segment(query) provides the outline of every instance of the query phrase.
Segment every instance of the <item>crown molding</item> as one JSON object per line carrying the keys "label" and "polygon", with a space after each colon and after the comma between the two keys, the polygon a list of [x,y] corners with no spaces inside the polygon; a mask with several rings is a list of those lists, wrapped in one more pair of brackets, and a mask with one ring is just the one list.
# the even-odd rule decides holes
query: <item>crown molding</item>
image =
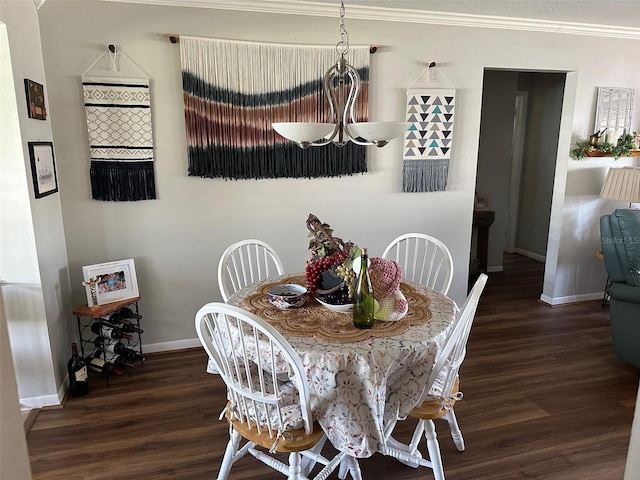
{"label": "crown molding", "polygon": [[[345,18],[365,20],[454,26],[570,34],[629,39],[640,39],[640,28],[540,20],[429,11],[412,9],[402,9],[351,5],[346,10]],[[110,2],[168,6],[206,8],[263,13],[331,17],[338,17],[338,8],[334,4],[296,0],[99,0]]]}

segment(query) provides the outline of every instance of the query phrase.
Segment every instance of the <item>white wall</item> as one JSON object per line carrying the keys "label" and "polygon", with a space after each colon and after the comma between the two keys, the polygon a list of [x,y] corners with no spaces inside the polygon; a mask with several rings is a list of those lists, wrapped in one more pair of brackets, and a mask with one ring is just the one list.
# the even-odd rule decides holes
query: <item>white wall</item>
{"label": "white wall", "polygon": [[[15,375],[2,299],[2,293],[0,290],[0,385],[0,422],[2,426],[0,430],[0,477],[4,480],[26,480],[31,479],[31,473],[22,417],[20,413]],[[0,30],[4,30],[4,25],[0,25]]]}
{"label": "white wall", "polygon": [[70,290],[60,197],[57,193],[35,200],[31,176],[28,141],[52,141],[50,111],[46,122],[28,118],[23,79],[28,78],[45,85],[45,98],[48,98],[42,59],[37,11],[32,0],[3,0],[0,4],[0,21],[5,25],[8,42],[3,45],[2,68],[0,87],[2,92],[0,140],[0,177],[2,184],[0,199],[0,272],[3,280],[10,284],[2,286],[20,399],[25,405],[38,406],[60,403],[63,395],[69,344],[76,336],[75,320],[71,314]]}
{"label": "white wall", "polygon": [[[593,255],[598,246],[597,217],[613,208],[596,198],[610,160],[602,159],[576,162],[569,159],[570,144],[591,134],[597,86],[621,86],[638,89],[640,66],[628,60],[638,41],[572,35],[346,19],[352,43],[385,45],[372,59],[371,118],[384,120],[403,118],[404,83],[433,59],[458,88],[455,133],[448,190],[440,193],[400,194],[401,142],[395,141],[383,149],[370,151],[370,171],[367,175],[329,179],[279,179],[255,181],[229,181],[188,178],[178,48],[162,37],[163,32],[254,41],[319,44],[336,43],[336,19],[99,2],[47,1],[39,11],[44,58],[58,162],[62,204],[74,304],[85,303],[81,279],[81,265],[131,257],[135,258],[146,325],[144,343],[156,345],[193,340],[192,316],[202,304],[220,298],[214,272],[220,254],[232,241],[256,236],[276,247],[288,272],[301,271],[308,255],[305,222],[309,211],[333,226],[337,235],[380,253],[391,239],[406,231],[423,231],[439,237],[450,247],[456,265],[451,295],[460,303],[466,294],[473,197],[478,146],[483,73],[485,68],[570,71],[557,163],[550,243],[554,264],[544,285],[549,298],[587,295],[602,291],[606,274]],[[90,197],[88,148],[79,77],[83,67],[109,43],[116,43],[151,74],[158,200],[122,204],[92,201]],[[565,195],[565,179],[575,174],[583,174],[594,187],[584,196]],[[613,52],[594,63],[593,51]],[[287,216],[275,215],[285,204]]]}
{"label": "white wall", "polygon": [[627,456],[625,471],[624,476],[624,480],[635,480],[640,478],[640,388],[636,399],[635,410]]}
{"label": "white wall", "polygon": [[[7,167],[7,159],[15,155],[20,159],[16,164],[23,165],[19,144],[20,134],[15,103],[15,93],[9,51],[9,44],[6,25],[0,21],[0,193],[0,262],[0,274],[4,275],[5,265],[3,252],[12,244],[10,231],[15,229],[20,230],[29,230],[29,223],[20,221],[28,210],[28,201],[19,201],[26,196],[21,192],[26,190],[25,176],[12,175]],[[0,287],[0,468],[0,478],[7,480],[26,480],[31,478],[31,474],[22,418],[20,412],[14,366],[3,299],[3,288],[13,288],[10,286]],[[20,251],[13,250],[19,261],[26,257],[27,263],[34,264],[27,249]],[[13,200],[9,206],[6,201],[9,197]],[[25,169],[16,168],[19,173]],[[12,136],[17,141],[11,142]],[[33,238],[32,232],[28,237]]]}

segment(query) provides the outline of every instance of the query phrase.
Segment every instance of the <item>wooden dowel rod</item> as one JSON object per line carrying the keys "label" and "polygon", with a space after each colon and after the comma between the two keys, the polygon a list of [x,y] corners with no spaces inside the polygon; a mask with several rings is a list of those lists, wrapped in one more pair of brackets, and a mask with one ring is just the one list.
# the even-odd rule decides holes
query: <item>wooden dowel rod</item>
{"label": "wooden dowel rod", "polygon": [[[174,44],[179,42],[180,36],[179,34],[173,34],[165,33],[164,32],[163,37],[168,38],[170,42]],[[382,48],[382,45],[370,45],[370,53],[376,53],[376,51],[380,48]]]}

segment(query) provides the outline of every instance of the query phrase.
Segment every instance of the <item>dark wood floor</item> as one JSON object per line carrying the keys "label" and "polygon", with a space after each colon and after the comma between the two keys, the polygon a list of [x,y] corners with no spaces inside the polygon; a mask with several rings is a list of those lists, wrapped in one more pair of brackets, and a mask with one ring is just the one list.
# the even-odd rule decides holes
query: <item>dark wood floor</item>
{"label": "dark wood floor", "polygon": [[[467,447],[462,453],[454,449],[445,423],[437,423],[446,479],[451,480],[491,479],[622,480],[638,384],[638,371],[614,357],[610,343],[608,308],[595,301],[551,308],[539,302],[542,284],[542,264],[517,256],[507,256],[504,272],[492,273],[481,301],[460,377],[465,398],[455,406]],[[226,423],[217,419],[224,403],[225,389],[218,376],[205,374],[206,355],[200,350],[148,355],[145,365],[113,380],[107,388],[103,379],[93,376],[89,396],[67,399],[63,408],[42,410],[27,437],[34,479],[138,480],[153,479],[215,479],[228,434]],[[430,469],[412,470],[392,459],[376,455],[359,461],[365,479],[433,479]],[[249,455],[233,466],[231,479],[283,478]],[[409,419],[400,426],[397,437],[404,439],[415,425]]]}

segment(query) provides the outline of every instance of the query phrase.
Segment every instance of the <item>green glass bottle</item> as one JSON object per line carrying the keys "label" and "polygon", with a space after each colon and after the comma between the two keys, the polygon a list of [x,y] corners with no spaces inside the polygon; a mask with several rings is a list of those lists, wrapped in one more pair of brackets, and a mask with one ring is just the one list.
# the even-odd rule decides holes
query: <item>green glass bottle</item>
{"label": "green glass bottle", "polygon": [[370,329],[374,324],[375,303],[374,294],[368,270],[368,257],[366,249],[362,249],[360,270],[357,277],[355,287],[353,302],[353,323],[356,328],[363,329]]}

